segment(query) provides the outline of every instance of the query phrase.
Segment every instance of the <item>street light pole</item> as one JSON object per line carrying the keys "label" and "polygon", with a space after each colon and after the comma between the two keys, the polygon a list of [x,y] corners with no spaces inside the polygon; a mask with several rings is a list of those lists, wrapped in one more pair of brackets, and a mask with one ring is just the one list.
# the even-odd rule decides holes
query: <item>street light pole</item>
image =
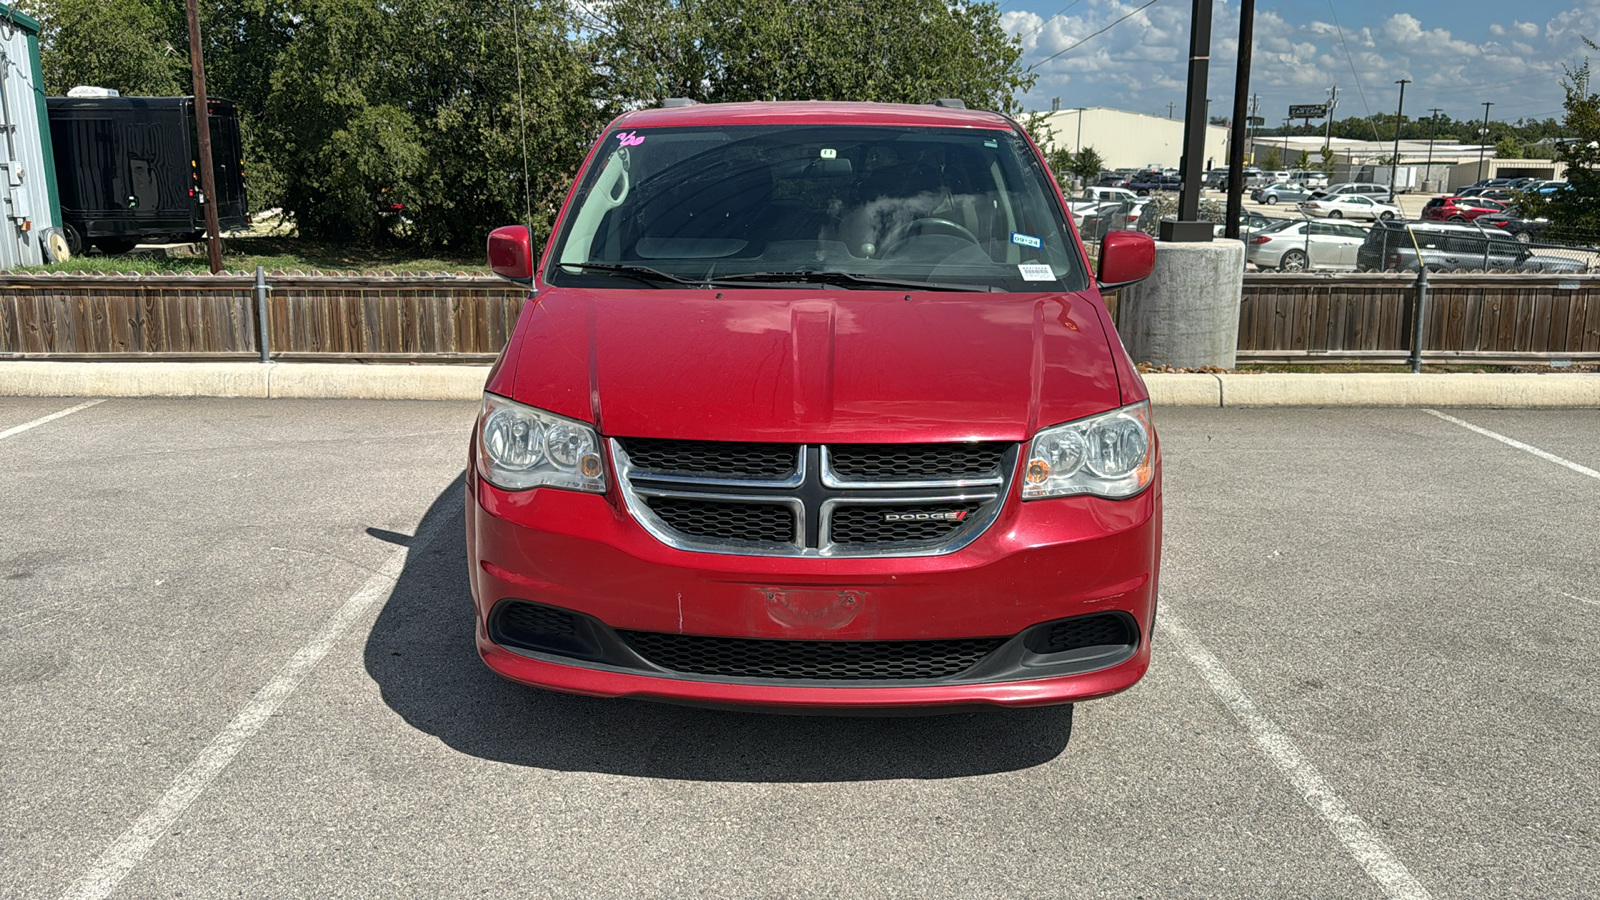
{"label": "street light pole", "polygon": [[1480,157],[1477,172],[1477,180],[1481,181],[1483,176],[1483,170],[1486,147],[1484,143],[1487,139],[1488,133],[1489,110],[1493,103],[1491,102],[1484,102],[1485,112],[1482,128],[1480,134]]}
{"label": "street light pole", "polygon": [[1411,79],[1400,79],[1396,83],[1400,85],[1399,103],[1397,109],[1397,119],[1395,128],[1394,149],[1393,156],[1391,160],[1389,186],[1390,199],[1392,203],[1395,192],[1397,172],[1400,158],[1398,146],[1400,141],[1401,127],[1403,116],[1403,103],[1405,86],[1410,83]]}
{"label": "street light pole", "polygon": [[206,88],[202,49],[199,28],[197,0],[186,0],[199,157],[198,164],[206,219],[209,267],[213,274],[222,271],[222,250],[209,121],[209,105]]}
{"label": "street light pole", "polygon": [[1436,135],[1438,120],[1438,113],[1443,110],[1439,108],[1430,108],[1431,120],[1431,124],[1427,162],[1425,169],[1424,180],[1428,179],[1431,175],[1431,163]]}
{"label": "street light pole", "polygon": [[1242,0],[1240,18],[1233,115],[1230,125],[1230,133],[1224,237],[1237,240],[1240,236],[1240,220],[1242,216],[1243,163],[1247,140],[1249,114],[1247,110],[1248,90],[1253,41],[1254,0]]}

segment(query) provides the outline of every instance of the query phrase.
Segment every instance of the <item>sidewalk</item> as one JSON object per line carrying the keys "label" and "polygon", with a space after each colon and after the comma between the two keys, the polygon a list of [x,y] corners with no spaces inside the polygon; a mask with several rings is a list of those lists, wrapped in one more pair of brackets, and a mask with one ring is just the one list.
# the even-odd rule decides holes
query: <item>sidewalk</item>
{"label": "sidewalk", "polygon": [[[489,367],[462,365],[372,365],[309,363],[233,363],[2,361],[0,365],[0,396],[69,397],[183,397],[357,399],[473,400],[479,399]],[[1144,376],[1156,407],[1433,407],[1600,408],[1600,374],[1484,374],[1334,373],[1324,374],[1148,374]]]}

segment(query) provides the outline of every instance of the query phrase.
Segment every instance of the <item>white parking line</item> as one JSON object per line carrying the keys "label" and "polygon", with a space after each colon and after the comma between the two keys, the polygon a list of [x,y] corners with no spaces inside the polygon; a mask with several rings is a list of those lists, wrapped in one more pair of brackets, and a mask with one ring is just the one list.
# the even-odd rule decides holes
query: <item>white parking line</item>
{"label": "white parking line", "polygon": [[66,416],[105,402],[104,398],[91,400],[69,408],[50,414],[38,419],[0,431],[0,440],[5,439]]}
{"label": "white parking line", "polygon": [[1423,409],[1427,413],[1513,447],[1595,479],[1600,479],[1600,471],[1582,465],[1555,455],[1543,450],[1460,419],[1431,409]]}
{"label": "white parking line", "polygon": [[1431,896],[1365,821],[1346,805],[1289,737],[1261,712],[1240,684],[1214,655],[1190,632],[1164,599],[1158,615],[1158,628],[1177,645],[1236,719],[1248,730],[1263,753],[1279,768],[1352,856],[1388,896],[1397,900],[1426,900]]}
{"label": "white parking line", "polygon": [[398,548],[358,591],[344,602],[259,692],[247,702],[175,780],[165,793],[107,848],[91,868],[61,895],[66,900],[101,900],[111,894],[181,816],[285,702],[339,639],[374,603],[390,594],[410,554],[422,552],[449,521],[460,502],[446,498],[440,508],[447,511],[430,523],[425,523],[407,547]]}

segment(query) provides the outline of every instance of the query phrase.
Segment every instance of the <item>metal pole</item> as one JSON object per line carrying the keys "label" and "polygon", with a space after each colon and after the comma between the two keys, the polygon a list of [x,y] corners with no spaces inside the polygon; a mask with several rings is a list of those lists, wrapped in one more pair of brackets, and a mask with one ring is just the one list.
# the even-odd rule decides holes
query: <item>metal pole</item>
{"label": "metal pole", "polygon": [[201,39],[199,27],[197,0],[186,0],[187,16],[199,154],[198,165],[201,177],[202,201],[205,211],[208,237],[209,270],[214,274],[222,271],[222,250],[213,164],[211,136],[209,124],[209,105],[207,97]]}
{"label": "metal pole", "polygon": [[1247,140],[1248,113],[1247,107],[1253,36],[1254,0],[1242,0],[1239,30],[1239,45],[1236,72],[1233,117],[1230,127],[1230,135],[1224,236],[1230,239],[1240,239],[1240,221],[1242,217],[1243,163]]}
{"label": "metal pole", "polygon": [[1437,113],[1443,110],[1439,108],[1430,108],[1431,120],[1431,124],[1427,162],[1425,169],[1425,180],[1431,176],[1431,163],[1436,135],[1437,127]]}
{"label": "metal pole", "polygon": [[1325,133],[1324,150],[1328,150],[1331,146],[1331,127],[1337,105],[1337,84],[1330,86],[1330,99],[1328,107],[1328,113],[1325,122]]}
{"label": "metal pole", "polygon": [[1428,290],[1427,265],[1419,258],[1419,267],[1415,288],[1415,297],[1413,313],[1413,330],[1410,363],[1412,374],[1420,374],[1422,362],[1422,352],[1425,312]]}
{"label": "metal pole", "polygon": [[1486,147],[1484,143],[1487,139],[1488,133],[1489,109],[1494,104],[1491,102],[1486,102],[1482,104],[1485,108],[1485,112],[1483,124],[1480,135],[1480,157],[1477,172],[1477,180],[1481,181],[1483,177],[1483,173],[1484,159]]}
{"label": "metal pole", "polygon": [[1395,130],[1394,149],[1390,167],[1390,177],[1389,184],[1390,202],[1393,202],[1395,193],[1397,172],[1400,158],[1398,146],[1400,141],[1401,131],[1401,125],[1403,118],[1403,104],[1405,85],[1411,83],[1411,79],[1400,79],[1396,83],[1400,85],[1399,103],[1397,109],[1397,118]]}
{"label": "metal pole", "polygon": [[1198,221],[1199,205],[1203,176],[1201,168],[1205,153],[1206,124],[1205,119],[1205,96],[1207,88],[1213,5],[1213,0],[1194,0],[1192,7],[1190,59],[1188,73],[1184,150],[1181,162],[1182,187],[1178,216],[1180,222]]}
{"label": "metal pole", "polygon": [[261,364],[270,362],[270,333],[267,295],[271,288],[266,281],[263,266],[256,266],[254,290],[256,300],[258,333],[257,338]]}
{"label": "metal pole", "polygon": [[1086,108],[1076,108],[1077,114],[1077,134],[1075,152],[1081,152],[1082,146],[1081,141],[1082,117]]}

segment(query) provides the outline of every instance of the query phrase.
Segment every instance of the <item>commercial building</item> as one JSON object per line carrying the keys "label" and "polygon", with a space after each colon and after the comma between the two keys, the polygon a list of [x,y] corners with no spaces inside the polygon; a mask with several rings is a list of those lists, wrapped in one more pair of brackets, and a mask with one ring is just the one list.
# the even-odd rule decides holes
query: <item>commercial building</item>
{"label": "commercial building", "polygon": [[[1066,109],[1044,114],[1044,128],[1040,130],[1047,149],[1062,148],[1072,152],[1082,147],[1094,147],[1107,169],[1126,168],[1178,168],[1182,156],[1184,120],[1100,107]],[[1221,126],[1207,126],[1203,168],[1226,166],[1228,128]]]}
{"label": "commercial building", "polygon": [[[1534,159],[1498,159],[1494,147],[1448,141],[1402,140],[1399,144],[1399,169],[1394,178],[1399,190],[1438,193],[1453,191],[1482,178],[1519,178],[1562,179],[1565,173],[1565,164],[1557,161]],[[1388,184],[1389,178],[1389,161],[1396,151],[1393,140],[1362,141],[1337,138],[1325,141],[1321,135],[1255,136],[1251,147],[1257,166],[1274,154],[1280,161],[1278,168],[1290,168],[1303,151],[1315,165],[1320,164],[1325,143],[1334,155],[1334,180]]]}

